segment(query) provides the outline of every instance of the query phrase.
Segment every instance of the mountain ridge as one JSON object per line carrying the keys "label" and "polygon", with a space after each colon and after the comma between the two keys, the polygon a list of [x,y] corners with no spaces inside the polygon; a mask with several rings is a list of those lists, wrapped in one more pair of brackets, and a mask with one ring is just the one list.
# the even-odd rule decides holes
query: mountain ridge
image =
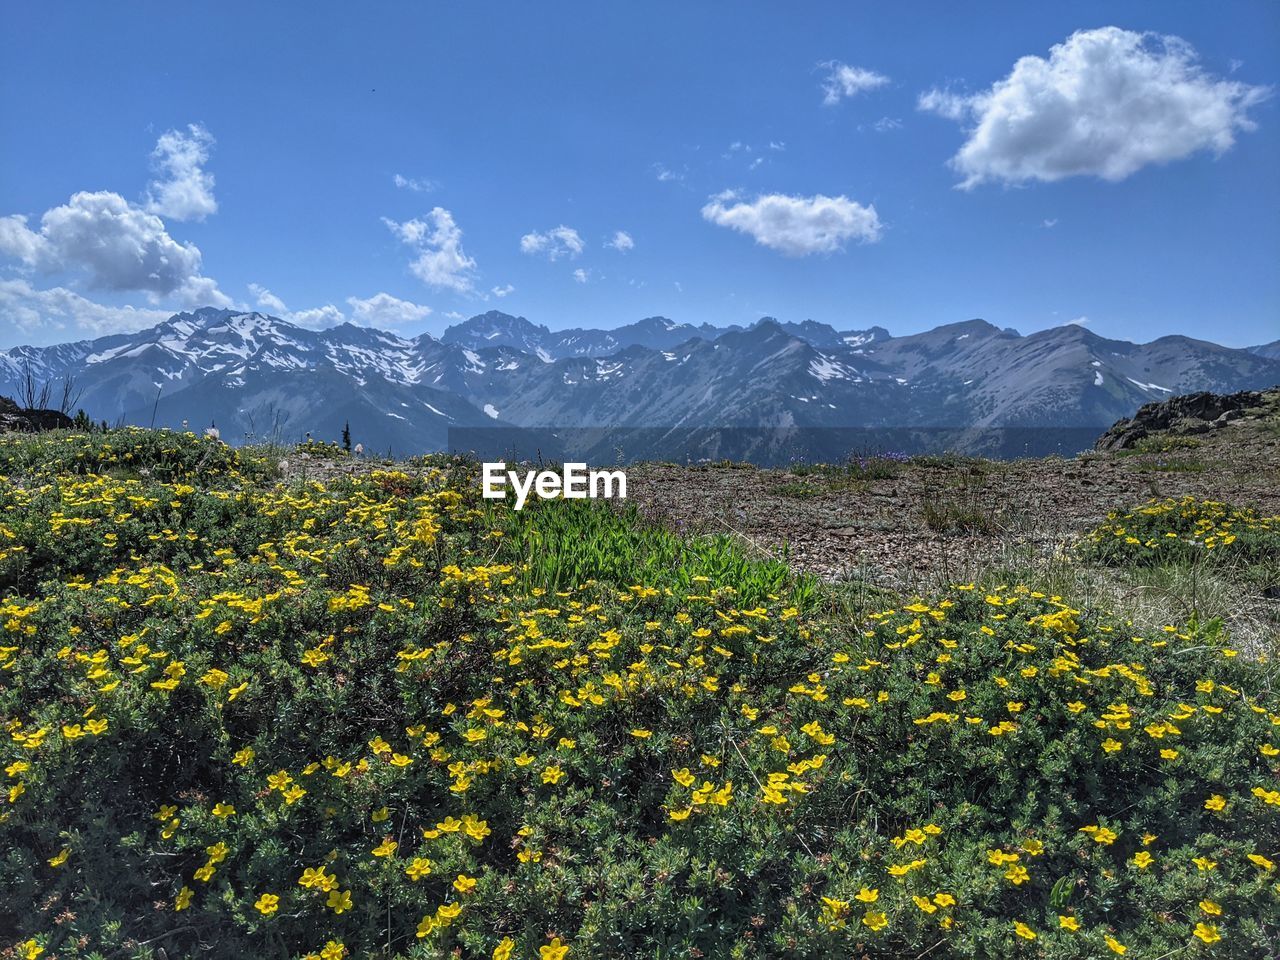
{"label": "mountain ridge", "polygon": [[82,405],[94,419],[174,426],[217,422],[226,438],[261,438],[268,433],[336,435],[347,421],[374,448],[414,452],[447,447],[451,428],[744,428],[764,430],[1105,428],[1145,403],[1196,390],[1231,392],[1280,384],[1280,358],[1173,334],[1142,344],[1108,339],[1080,326],[1055,327],[1027,335],[974,318],[895,338],[883,327],[843,330],[816,321],[790,322],[767,316],[748,326],[679,323],[656,315],[612,330],[581,328],[557,331],[496,309],[453,325],[438,337],[425,333],[412,338],[349,323],[316,331],[259,312],[204,308],[175,315],[146,330],[44,347],[17,347],[0,353],[0,393],[13,392],[29,368],[40,381],[74,378],[83,390]]}

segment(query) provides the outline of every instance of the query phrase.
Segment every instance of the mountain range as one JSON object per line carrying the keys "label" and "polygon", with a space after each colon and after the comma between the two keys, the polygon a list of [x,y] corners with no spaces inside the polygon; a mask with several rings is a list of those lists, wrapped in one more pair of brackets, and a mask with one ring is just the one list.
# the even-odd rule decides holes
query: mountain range
{"label": "mountain range", "polygon": [[1079,325],[1065,325],[1025,336],[975,319],[901,337],[879,326],[843,331],[818,322],[789,323],[766,317],[748,327],[683,324],[655,316],[611,330],[584,328],[557,330],[494,310],[449,327],[439,338],[426,334],[411,338],[350,324],[314,331],[262,313],[206,308],[178,314],[148,330],[44,347],[21,346],[0,353],[0,394],[17,394],[27,370],[39,381],[74,379],[83,409],[96,420],[195,429],[215,424],[227,440],[335,438],[346,424],[367,449],[403,454],[462,447],[478,437],[537,437],[538,452],[598,460],[621,456],[672,459],[726,454],[764,462],[795,455],[828,458],[858,447],[927,448],[944,445],[991,453],[1073,452],[1090,446],[1097,433],[1146,402],[1197,390],[1228,392],[1280,384],[1280,342],[1240,350],[1177,335],[1142,344],[1104,338]]}

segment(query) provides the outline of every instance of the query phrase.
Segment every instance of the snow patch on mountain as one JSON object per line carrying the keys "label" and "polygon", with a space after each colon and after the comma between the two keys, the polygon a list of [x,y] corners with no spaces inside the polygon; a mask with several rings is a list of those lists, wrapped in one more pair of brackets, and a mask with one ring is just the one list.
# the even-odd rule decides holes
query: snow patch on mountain
{"label": "snow patch on mountain", "polygon": [[820,354],[817,358],[811,361],[808,368],[810,375],[825,383],[831,380],[847,380],[857,378],[858,371],[827,356]]}

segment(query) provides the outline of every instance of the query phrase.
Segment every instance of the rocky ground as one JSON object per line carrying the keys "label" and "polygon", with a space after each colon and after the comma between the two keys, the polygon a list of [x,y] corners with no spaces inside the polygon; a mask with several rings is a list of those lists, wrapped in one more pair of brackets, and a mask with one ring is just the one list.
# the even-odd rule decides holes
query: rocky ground
{"label": "rocky ground", "polygon": [[1137,420],[1145,435],[1128,449],[1090,452],[1071,459],[1055,458],[1004,462],[959,458],[922,459],[898,465],[872,462],[864,469],[756,469],[752,467],[648,465],[628,468],[629,497],[649,517],[692,533],[733,532],[775,556],[785,548],[796,568],[832,580],[855,579],[888,587],[922,587],[941,580],[965,579],[1010,557],[1044,557],[1103,519],[1110,510],[1130,508],[1153,498],[1192,496],[1223,501],[1280,516],[1280,389],[1256,396],[1258,403],[1211,427],[1191,415],[1169,419],[1165,409],[1125,422],[1131,434]]}

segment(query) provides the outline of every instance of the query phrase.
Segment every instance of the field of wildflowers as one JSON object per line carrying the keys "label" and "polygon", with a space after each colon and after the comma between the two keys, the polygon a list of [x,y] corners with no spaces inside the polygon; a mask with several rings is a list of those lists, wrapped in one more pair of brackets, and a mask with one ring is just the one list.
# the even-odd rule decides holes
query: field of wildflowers
{"label": "field of wildflowers", "polygon": [[[267,462],[196,436],[128,430],[0,441],[0,957],[461,958],[1262,957],[1280,952],[1280,697],[1274,659],[1183,623],[1144,633],[1112,614],[1013,583],[910,597],[854,617],[837,614],[820,587],[722,541],[687,541],[592,503],[546,502],[515,514],[480,501],[473,471],[440,459],[318,482],[277,483]],[[1229,547],[1255,532],[1226,507],[1186,504],[1113,517],[1094,539],[1102,559],[1188,535]]]}

